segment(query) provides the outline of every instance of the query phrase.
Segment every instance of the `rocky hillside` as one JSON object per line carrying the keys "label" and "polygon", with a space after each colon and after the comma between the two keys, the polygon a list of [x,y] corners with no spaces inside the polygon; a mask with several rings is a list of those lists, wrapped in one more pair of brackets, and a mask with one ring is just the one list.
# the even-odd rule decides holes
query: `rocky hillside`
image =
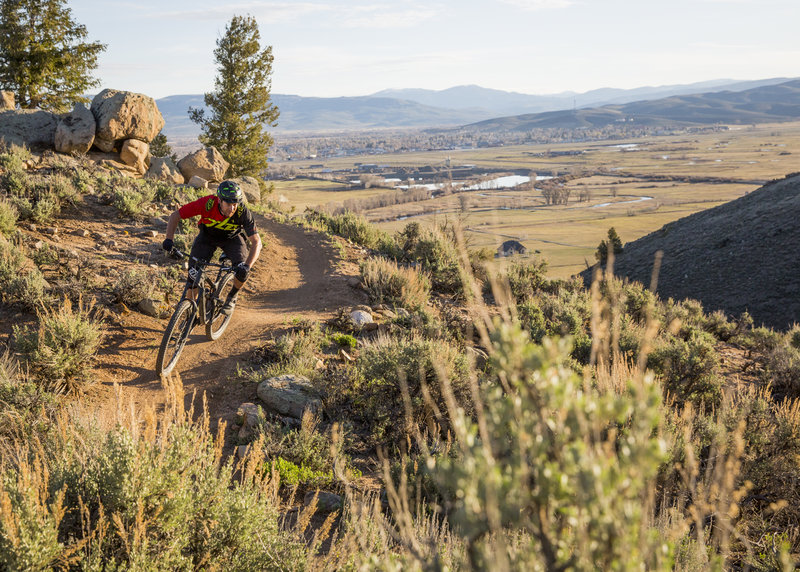
{"label": "rocky hillside", "polygon": [[800,234],[800,175],[791,175],[784,179],[773,182],[735,201],[680,219],[636,241],[626,244],[614,267],[615,274],[650,285],[656,251],[663,251],[663,258],[658,276],[657,291],[664,298],[682,299],[688,297],[699,299],[707,310],[722,310],[736,315],[748,310],[756,323],[783,330],[800,321],[800,265],[798,245]]}

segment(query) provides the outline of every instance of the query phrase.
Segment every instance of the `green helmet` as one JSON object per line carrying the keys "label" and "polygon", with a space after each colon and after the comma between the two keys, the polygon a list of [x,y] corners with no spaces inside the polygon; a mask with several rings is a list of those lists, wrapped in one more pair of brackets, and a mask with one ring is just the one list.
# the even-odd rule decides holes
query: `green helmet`
{"label": "green helmet", "polygon": [[221,200],[231,203],[237,204],[242,202],[243,196],[239,184],[231,180],[227,180],[220,183],[217,189],[217,197]]}

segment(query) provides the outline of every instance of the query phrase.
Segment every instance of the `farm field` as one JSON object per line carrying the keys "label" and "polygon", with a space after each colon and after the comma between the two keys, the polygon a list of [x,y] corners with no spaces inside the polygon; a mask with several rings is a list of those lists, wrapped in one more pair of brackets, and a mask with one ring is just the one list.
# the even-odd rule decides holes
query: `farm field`
{"label": "farm field", "polygon": [[[470,246],[495,248],[503,241],[516,238],[532,253],[538,252],[548,260],[551,277],[569,277],[594,262],[595,248],[613,226],[624,242],[633,241],[672,221],[743,196],[772,179],[797,171],[800,152],[800,123],[736,127],[728,130],[612,141],[525,145],[479,149],[436,151],[362,157],[341,157],[324,161],[325,169],[353,169],[358,162],[378,163],[382,165],[412,167],[472,164],[488,171],[533,172],[543,175],[565,176],[570,195],[566,204],[547,205],[539,185],[529,190],[506,189],[456,192],[421,201],[374,208],[365,201],[361,214],[390,233],[399,230],[412,219],[427,225],[458,221],[465,229]],[[365,199],[396,190],[375,188],[357,189],[347,184],[299,178],[275,182],[276,193],[284,195],[297,212],[308,206],[325,206],[330,209],[348,199]],[[300,160],[292,163],[301,175],[317,174]]]}

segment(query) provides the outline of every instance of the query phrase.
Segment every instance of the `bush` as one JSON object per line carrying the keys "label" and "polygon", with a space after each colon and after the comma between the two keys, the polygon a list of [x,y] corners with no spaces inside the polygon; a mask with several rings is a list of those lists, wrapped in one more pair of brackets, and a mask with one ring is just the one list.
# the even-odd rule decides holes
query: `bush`
{"label": "bush", "polygon": [[368,222],[363,217],[348,211],[342,214],[330,215],[316,211],[308,211],[306,214],[307,220],[313,224],[321,226],[326,232],[340,236],[356,244],[372,249],[380,247],[385,248],[392,242],[387,234]]}
{"label": "bush", "polygon": [[465,542],[471,568],[612,570],[625,568],[632,563],[648,569],[670,569],[670,544],[649,531],[655,482],[666,452],[656,433],[660,422],[660,390],[651,378],[623,380],[622,393],[596,391],[589,388],[582,378],[561,365],[570,352],[568,345],[551,340],[537,347],[518,326],[503,324],[493,335],[493,369],[499,377],[483,386],[481,426],[460,410],[449,408],[460,454],[457,459],[428,457],[427,468],[443,492],[454,485],[459,493],[446,502],[448,520],[453,526],[452,530]]}
{"label": "bush", "polygon": [[156,187],[152,185],[147,181],[141,182],[130,179],[119,177],[113,186],[111,196],[112,204],[119,212],[123,216],[131,218],[135,218],[142,215],[145,207],[151,204],[154,200],[156,196]]}
{"label": "bush", "polygon": [[16,229],[16,224],[18,217],[18,211],[14,204],[6,199],[0,198],[0,234],[11,235]]}
{"label": "bush", "polygon": [[[428,340],[417,337],[405,338],[380,338],[364,346],[355,364],[359,372],[361,385],[353,388],[355,407],[371,427],[375,439],[398,442],[413,434],[414,425],[437,432],[437,425],[446,430],[448,422],[436,413],[445,409],[444,396],[440,374],[446,377],[457,401],[468,411],[472,411],[469,383],[468,361],[465,355],[443,340]],[[407,384],[411,407],[410,419],[402,415],[405,410],[402,383]],[[430,396],[430,400],[425,398],[426,393]]]}
{"label": "bush", "polygon": [[32,331],[27,327],[14,326],[14,339],[20,351],[27,359],[30,370],[43,386],[52,392],[72,394],[85,392],[96,383],[90,374],[102,336],[102,330],[98,321],[92,316],[93,304],[85,308],[80,302],[75,311],[66,299],[60,308],[42,310],[39,316],[39,324],[36,331]]}
{"label": "bush", "polygon": [[648,357],[647,366],[663,378],[665,389],[681,401],[704,401],[715,402],[720,398],[721,382],[717,375],[719,359],[714,347],[714,339],[709,333],[694,331],[687,340],[670,335],[658,343]]}
{"label": "bush", "polygon": [[[220,569],[236,571],[259,570],[304,570],[306,552],[303,543],[278,527],[278,501],[268,484],[253,469],[235,479],[233,466],[220,463],[214,440],[201,423],[162,421],[157,428],[144,424],[132,431],[120,426],[109,431],[88,429],[74,419],[63,421],[62,426],[42,443],[30,442],[22,455],[5,458],[0,494],[0,568],[12,570],[55,569],[67,562],[77,570],[177,570]],[[53,461],[48,467],[39,452],[46,450]]]}
{"label": "bush", "polygon": [[155,283],[153,278],[147,270],[133,268],[119,272],[112,287],[113,292],[117,300],[131,307],[135,306],[144,299],[152,297],[155,287]]}
{"label": "bush", "polygon": [[514,262],[507,268],[506,275],[511,293],[518,304],[538,293],[548,281],[546,276],[547,268],[547,262],[542,258],[537,257],[530,262],[525,263],[521,262]]}
{"label": "bush", "polygon": [[46,283],[40,270],[35,267],[31,268],[27,263],[27,259],[21,248],[10,241],[0,234],[0,299],[7,303],[20,303],[28,309],[33,310],[42,307],[47,299],[45,292]]}
{"label": "bush", "polygon": [[461,260],[456,245],[437,229],[422,229],[418,223],[409,223],[397,236],[397,241],[405,261],[419,263],[430,276],[433,288],[437,291],[447,293],[461,293],[463,289],[461,273]]}
{"label": "bush", "polygon": [[413,269],[400,267],[396,263],[384,259],[370,258],[361,263],[361,275],[367,292],[374,303],[384,303],[394,306],[402,307],[413,312],[421,310],[426,306],[429,300],[430,284],[426,277]]}

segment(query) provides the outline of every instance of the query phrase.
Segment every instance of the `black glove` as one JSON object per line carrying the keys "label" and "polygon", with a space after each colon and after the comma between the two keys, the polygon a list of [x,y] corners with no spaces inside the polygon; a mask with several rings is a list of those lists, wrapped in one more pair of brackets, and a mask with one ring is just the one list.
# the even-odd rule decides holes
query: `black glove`
{"label": "black glove", "polygon": [[174,243],[172,239],[167,238],[163,241],[162,246],[162,248],[166,251],[168,252],[172,250],[174,246]]}
{"label": "black glove", "polygon": [[241,263],[235,267],[235,278],[241,282],[245,282],[248,276],[250,271],[250,267],[246,263]]}

